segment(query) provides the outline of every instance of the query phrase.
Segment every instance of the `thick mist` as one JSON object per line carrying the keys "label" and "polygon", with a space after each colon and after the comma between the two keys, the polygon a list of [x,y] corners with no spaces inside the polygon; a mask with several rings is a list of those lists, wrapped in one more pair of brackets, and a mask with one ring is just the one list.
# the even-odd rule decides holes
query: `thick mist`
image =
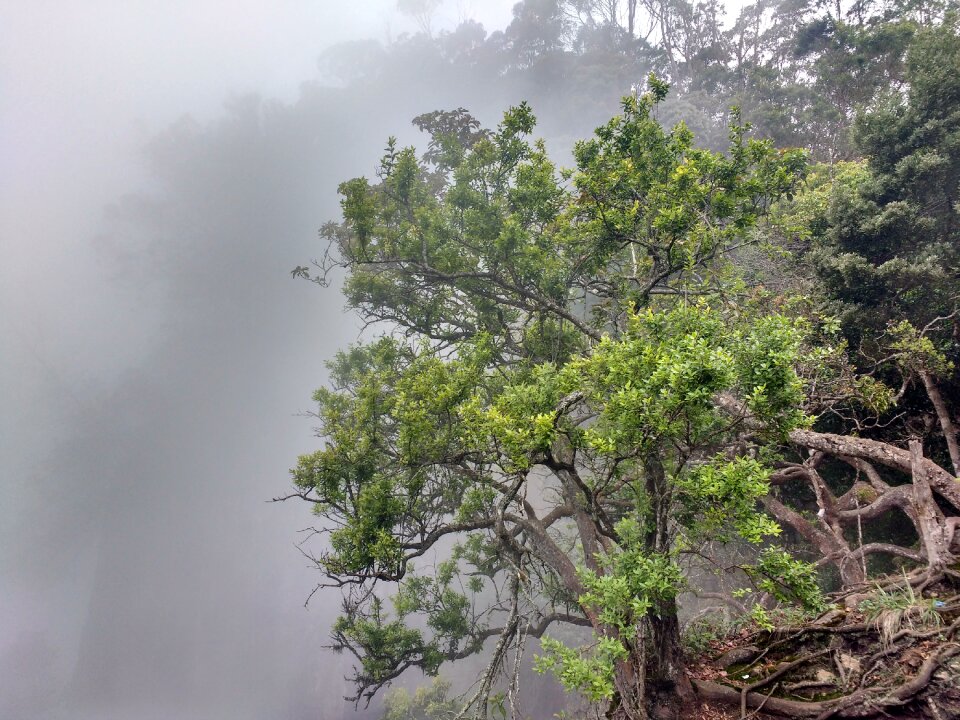
{"label": "thick mist", "polygon": [[509,23],[512,2],[444,2],[434,17],[431,31],[451,30],[440,47],[411,37],[397,49],[390,42],[419,27],[395,11],[396,2],[274,4],[245,0],[239,3],[176,2],[147,6],[108,3],[39,2],[0,10],[8,38],[0,49],[2,180],[0,199],[0,385],[5,409],[0,418],[0,720],[184,718],[240,720],[363,717],[342,701],[347,660],[325,650],[330,623],[340,607],[337,593],[321,593],[302,606],[318,578],[294,547],[298,529],[311,524],[308,507],[265,502],[288,489],[287,471],[298,454],[316,448],[308,412],[311,392],[325,381],[324,361],[359,336],[356,320],[345,311],[338,290],[290,280],[290,269],[322,254],[317,227],[338,215],[336,186],[349,177],[373,174],[388,135],[424,146],[409,120],[421,113],[464,106],[490,127],[508,105],[529,100],[553,155],[564,161],[573,141],[616,112],[618,99],[646,75],[635,62],[603,75],[548,59],[520,75],[497,74],[480,59],[460,63],[456,55]]}
{"label": "thick mist", "polygon": [[[317,57],[337,42],[413,29],[386,1],[347,10],[326,2],[295,9],[248,3],[166,3],[151,9],[107,3],[39,3],[1,10],[7,38],[0,54],[4,92],[0,114],[3,147],[0,294],[0,380],[5,409],[0,418],[0,618],[0,719],[60,718],[291,718],[353,716],[353,708],[342,701],[344,668],[323,648],[339,597],[317,596],[306,611],[302,604],[317,579],[293,546],[298,528],[310,523],[306,508],[264,503],[286,489],[286,468],[313,443],[310,420],[298,415],[324,377],[323,362],[358,333],[337,292],[290,281],[289,269],[320,252],[316,228],[337,213],[336,186],[343,178],[372,171],[386,135],[408,129],[411,115],[431,109],[440,97],[351,94],[318,85]],[[509,4],[483,9],[488,23],[509,15]],[[451,4],[451,18],[472,9]]]}

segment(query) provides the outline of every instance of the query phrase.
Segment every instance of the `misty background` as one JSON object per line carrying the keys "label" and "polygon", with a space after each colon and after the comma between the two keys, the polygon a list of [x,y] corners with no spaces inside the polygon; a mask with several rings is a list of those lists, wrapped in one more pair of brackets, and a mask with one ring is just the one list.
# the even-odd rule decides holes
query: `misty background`
{"label": "misty background", "polygon": [[542,122],[538,130],[561,159],[573,142],[616,111],[618,98],[646,75],[635,63],[597,77],[585,64],[572,69],[547,61],[522,73],[492,72],[482,52],[456,59],[511,23],[513,0],[445,1],[433,16],[429,30],[443,42],[428,42],[415,19],[397,13],[395,0],[342,3],[324,0],[128,2],[33,1],[0,5],[0,398],[0,720],[191,718],[245,720],[356,716],[343,700],[345,661],[323,649],[340,600],[334,591],[302,604],[318,579],[292,545],[311,518],[304,504],[265,504],[287,488],[287,467],[317,444],[308,417],[311,392],[325,381],[323,362],[359,335],[338,291],[291,280],[289,270],[323,253],[316,229],[339,214],[336,186],[348,177],[372,175],[388,135],[425,145],[409,123],[416,114],[464,106],[490,127],[508,105],[527,99]]}

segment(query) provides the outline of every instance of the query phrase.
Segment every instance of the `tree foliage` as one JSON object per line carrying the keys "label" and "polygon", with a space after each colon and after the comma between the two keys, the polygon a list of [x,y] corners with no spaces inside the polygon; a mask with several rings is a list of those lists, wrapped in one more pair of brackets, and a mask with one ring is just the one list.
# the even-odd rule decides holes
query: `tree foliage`
{"label": "tree foliage", "polygon": [[[651,115],[667,86],[653,78],[649,94],[624,99],[623,112],[575,148],[576,169],[558,172],[541,143],[527,140],[535,121],[526,105],[509,110],[496,131],[456,133],[441,121],[425,159],[390,142],[375,183],[362,178],[341,184],[344,223],[324,228],[334,248],[323,270],[344,267],[347,300],[366,320],[390,322],[391,335],[341,354],[331,366],[331,386],[315,394],[325,448],[301,458],[293,474],[299,496],[311,502],[329,530],[329,548],[317,561],[332,583],[350,588],[334,638],[358,657],[357,688],[367,696],[411,666],[434,674],[442,662],[477,652],[494,635],[503,646],[562,621],[591,627],[600,645],[589,666],[611,680],[587,682],[626,718],[651,703],[670,704],[662,688],[682,682],[676,597],[689,586],[683,559],[713,542],[738,538],[758,545],[780,531],[756,506],[768,490],[769,462],[753,455],[751,435],[777,438],[805,424],[803,383],[796,370],[807,330],[802,320],[725,303],[735,275],[731,260],[773,201],[792,192],[804,174],[805,156],[748,137],[734,115],[727,155],[699,149],[685,125],[665,131]],[[451,559],[432,569],[420,559],[444,542],[453,543]],[[397,584],[391,610],[374,588],[377,581]],[[575,671],[565,651],[554,658],[564,677]],[[661,689],[644,697],[643,673]],[[740,406],[739,413],[717,401],[722,394]],[[474,128],[468,118],[433,116]],[[745,432],[746,415],[765,429]]]}

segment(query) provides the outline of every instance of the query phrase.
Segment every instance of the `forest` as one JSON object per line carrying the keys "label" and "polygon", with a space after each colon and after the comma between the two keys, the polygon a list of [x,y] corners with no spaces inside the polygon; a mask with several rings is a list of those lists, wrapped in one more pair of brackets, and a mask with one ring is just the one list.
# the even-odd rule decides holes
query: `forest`
{"label": "forest", "polygon": [[[507,29],[489,34],[469,19],[452,31],[433,32],[434,1],[400,2],[422,30],[387,43],[355,42],[327,51],[322,63],[346,97],[406,83],[395,74],[428,67],[418,83],[469,85],[479,98],[517,98],[491,128],[465,108],[439,107],[412,117],[420,148],[388,138],[375,174],[340,184],[341,219],[322,225],[316,260],[293,269],[296,278],[339,288],[364,327],[363,341],[339,352],[314,398],[318,443],[296,461],[289,499],[305,501],[315,516],[301,548],[323,576],[314,593],[341,593],[343,610],[331,630],[334,648],[354,659],[353,700],[361,707],[385,690],[384,719],[544,717],[523,690],[530,673],[552,674],[569,695],[564,717],[652,718],[855,717],[951,718],[960,716],[960,96],[960,8],[951,0],[759,0],[725,22],[722,3],[679,0],[523,0]],[[442,679],[463,661],[474,669],[467,684]],[[622,97],[612,118],[608,99]]]}

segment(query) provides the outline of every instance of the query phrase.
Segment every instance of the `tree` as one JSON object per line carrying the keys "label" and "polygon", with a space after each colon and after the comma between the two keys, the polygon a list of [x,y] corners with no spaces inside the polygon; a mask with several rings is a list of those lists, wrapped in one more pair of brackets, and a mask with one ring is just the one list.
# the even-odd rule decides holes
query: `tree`
{"label": "tree", "polygon": [[563,50],[569,29],[569,23],[558,0],[522,0],[513,7],[513,18],[505,33],[512,54],[519,67],[532,67],[538,60],[555,55]]}
{"label": "tree", "polygon": [[[558,172],[541,144],[527,141],[535,120],[526,105],[509,110],[497,130],[482,134],[462,113],[436,114],[433,163],[390,142],[375,184],[362,177],[340,185],[344,223],[324,226],[331,248],[316,280],[341,267],[347,301],[369,323],[385,322],[388,335],[340,354],[330,367],[330,386],[316,392],[323,449],[301,457],[293,473],[296,496],[312,504],[328,547],[314,559],[331,584],[345,589],[344,612],[334,627],[335,645],[356,655],[357,698],[367,697],[411,667],[434,674],[442,663],[480,652],[486,640],[497,638],[490,663],[471,701],[482,713],[510,649],[560,623],[588,627],[594,642],[579,650],[545,639],[541,667],[554,669],[566,686],[608,703],[611,717],[677,716],[679,703],[691,695],[680,649],[677,595],[693,585],[684,570],[723,541],[738,539],[761,547],[779,528],[757,508],[772,474],[766,444],[805,424],[802,380],[797,373],[806,330],[802,321],[728,300],[736,285],[731,259],[775,199],[793,191],[805,171],[804,155],[749,138],[734,116],[728,155],[698,149],[682,123],[667,132],[650,115],[668,88],[653,77],[649,94],[623,100],[623,112],[575,147],[576,170]],[[758,586],[782,598],[817,605],[820,597],[808,569],[768,543],[749,572]],[[428,573],[419,563],[440,548],[450,555]],[[380,588],[393,585],[392,612]]]}
{"label": "tree", "polygon": [[[817,288],[839,320],[859,370],[893,388],[868,416],[851,414],[826,418],[822,425],[833,424],[834,435],[795,432],[790,437],[811,454],[804,460],[783,469],[774,481],[800,481],[812,490],[821,519],[814,523],[770,497],[766,506],[780,521],[790,525],[820,551],[825,562],[835,564],[844,586],[851,587],[867,578],[867,556],[893,556],[915,570],[910,581],[925,588],[947,575],[956,580],[956,530],[960,521],[960,443],[950,399],[957,389],[958,276],[960,240],[956,222],[960,161],[956,150],[960,129],[957,107],[960,100],[960,43],[955,20],[949,18],[942,26],[920,30],[910,47],[906,65],[908,92],[888,94],[856,120],[855,140],[866,162],[829,168],[830,183],[820,183],[797,202],[807,207],[798,211],[809,230],[809,247],[798,260],[816,273]],[[893,514],[903,535],[916,541],[895,542],[870,528]],[[826,467],[835,480],[829,483],[817,469]],[[836,460],[846,472],[828,468]]]}
{"label": "tree", "polygon": [[[889,324],[907,321],[919,329],[957,309],[958,268],[960,264],[960,227],[957,222],[956,204],[960,198],[960,160],[955,149],[960,136],[960,120],[956,109],[960,100],[960,40],[955,19],[939,28],[921,32],[909,50],[907,79],[909,92],[884,96],[870,111],[861,114],[855,126],[855,139],[868,165],[857,186],[839,188],[820,220],[821,228],[812,259],[827,293],[839,304],[851,341],[857,346],[865,341],[871,354],[879,358],[884,331]],[[942,322],[938,337],[940,346],[957,325]]]}
{"label": "tree", "polygon": [[397,0],[397,9],[403,14],[415,20],[421,32],[429,37],[432,32],[432,22],[434,14],[440,5],[442,0]]}
{"label": "tree", "polygon": [[413,695],[401,687],[388,692],[384,698],[385,710],[381,720],[452,720],[456,717],[459,707],[455,699],[450,697],[450,684],[436,678],[430,687],[419,688]]}

